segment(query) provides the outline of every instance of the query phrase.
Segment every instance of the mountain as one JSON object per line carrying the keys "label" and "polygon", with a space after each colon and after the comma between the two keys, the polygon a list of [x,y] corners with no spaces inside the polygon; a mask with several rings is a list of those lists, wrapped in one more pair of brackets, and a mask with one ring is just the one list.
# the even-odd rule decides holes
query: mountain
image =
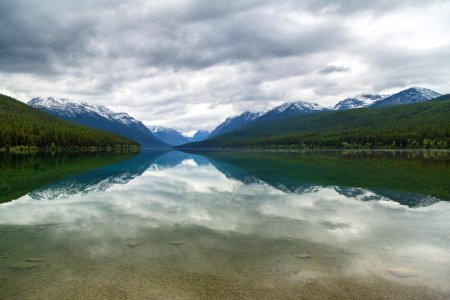
{"label": "mountain", "polygon": [[427,101],[436,98],[442,95],[438,93],[429,89],[417,87],[413,87],[402,91],[398,93],[385,98],[385,99],[376,102],[370,107],[376,107],[376,108],[407,104],[416,103]]}
{"label": "mountain", "polygon": [[204,140],[208,138],[210,134],[210,132],[205,130],[199,130],[191,137],[186,137],[188,140],[188,142],[199,142]]}
{"label": "mountain", "polygon": [[378,101],[380,101],[388,97],[387,95],[365,94],[361,94],[354,97],[347,98],[337,103],[333,108],[335,110],[343,110],[357,108],[366,107],[372,105]]}
{"label": "mountain", "polygon": [[83,125],[91,127],[96,129],[108,131],[126,137],[139,143],[143,148],[168,148],[169,146],[157,139],[147,127],[141,122],[124,113],[115,113],[104,106],[93,105],[83,102],[78,102],[50,97],[46,98],[38,98],[31,99],[28,103],[29,106],[51,114],[60,118]]}
{"label": "mountain", "polygon": [[269,121],[302,115],[310,114],[330,110],[329,108],[326,108],[314,103],[310,103],[302,101],[296,102],[287,102],[274,108],[261,112],[254,113],[247,111],[239,115],[228,118],[211,132],[210,138],[218,136],[246,126],[255,121]]}
{"label": "mountain", "polygon": [[302,101],[298,101],[296,102],[287,102],[281,105],[269,110],[260,116],[257,120],[260,121],[270,121],[283,119],[296,116],[312,114],[327,111],[331,109],[318,105],[320,104],[306,102]]}
{"label": "mountain", "polygon": [[202,142],[183,145],[182,149],[197,148],[242,148],[284,148],[288,147],[295,148],[435,148],[446,149],[450,148],[450,124],[449,120],[450,112],[450,100],[439,100],[382,108],[363,108],[347,110],[328,111],[267,122],[253,122],[247,126],[229,133],[206,140]]}
{"label": "mountain", "polygon": [[111,133],[97,130],[84,126],[78,125],[61,119],[31,107],[13,98],[0,94],[0,148],[6,148],[16,146],[35,146],[42,149],[46,149],[58,147],[92,147],[138,146],[136,143],[128,139]]}
{"label": "mountain", "polygon": [[[287,102],[279,106],[263,112],[253,113],[248,111],[236,116],[228,118],[211,132],[209,139],[222,135],[241,128],[245,127],[254,122],[280,120],[285,118],[322,112],[328,111],[331,109],[319,105],[315,103],[300,101],[296,102]],[[414,103],[426,101],[440,96],[440,94],[428,89],[414,87],[392,95],[360,94],[354,97],[347,98],[337,103],[332,110],[345,110],[366,107],[383,107],[404,104]]]}
{"label": "mountain", "polygon": [[148,126],[149,129],[156,138],[165,143],[172,146],[176,146],[184,144],[188,142],[188,139],[185,137],[179,132],[173,129],[167,127],[161,126]]}
{"label": "mountain", "polygon": [[447,94],[440,96],[432,100],[435,101],[443,101],[450,100],[450,94]]}
{"label": "mountain", "polygon": [[213,130],[210,135],[210,138],[232,131],[236,129],[244,127],[254,120],[258,118],[263,114],[261,113],[254,113],[247,111],[237,116],[228,117],[223,123],[222,123]]}

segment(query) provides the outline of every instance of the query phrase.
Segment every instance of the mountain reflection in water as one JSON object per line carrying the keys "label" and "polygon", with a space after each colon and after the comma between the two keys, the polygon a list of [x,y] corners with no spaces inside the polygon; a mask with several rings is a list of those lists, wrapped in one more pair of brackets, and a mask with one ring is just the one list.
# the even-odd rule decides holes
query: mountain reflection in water
{"label": "mountain reflection in water", "polygon": [[[356,186],[341,186],[329,182],[323,183],[321,178],[304,178],[298,179],[291,173],[274,176],[269,165],[267,169],[255,170],[251,167],[259,164],[263,165],[267,162],[261,157],[249,164],[241,164],[232,158],[243,156],[238,153],[228,153],[224,156],[213,155],[212,159],[205,156],[177,151],[164,152],[145,151],[130,159],[114,165],[105,167],[70,177],[32,191],[29,196],[34,199],[54,199],[69,196],[75,194],[84,194],[95,191],[103,191],[116,184],[124,184],[148,171],[156,171],[174,167],[187,161],[191,160],[198,166],[211,165],[229,178],[237,180],[247,184],[258,183],[263,183],[285,192],[298,194],[315,191],[325,187],[332,187],[338,194],[363,201],[382,200],[394,201],[402,205],[413,207],[427,206],[436,203],[440,199],[433,196],[409,191],[393,190],[381,187],[369,188],[363,188]],[[448,162],[445,160],[446,167],[448,170]],[[334,172],[332,167],[328,172]],[[441,172],[435,176],[441,176]],[[278,154],[282,156],[287,154]]]}
{"label": "mountain reflection in water", "polygon": [[[0,298],[94,298],[204,298],[273,298],[294,299],[311,297],[341,299],[351,298],[444,299],[450,297],[450,203],[445,200],[448,187],[441,184],[449,178],[447,157],[430,158],[374,157],[372,161],[364,154],[346,155],[324,154],[216,153],[192,154],[175,151],[167,152],[145,152],[117,163],[68,177],[41,187],[13,201],[0,205]],[[360,178],[365,172],[371,180]]]}

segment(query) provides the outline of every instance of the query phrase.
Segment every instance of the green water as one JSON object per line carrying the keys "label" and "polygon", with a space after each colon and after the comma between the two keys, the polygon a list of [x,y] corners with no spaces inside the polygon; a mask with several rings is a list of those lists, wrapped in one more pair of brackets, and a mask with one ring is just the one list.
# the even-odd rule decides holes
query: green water
{"label": "green water", "polygon": [[71,175],[94,168],[112,164],[131,157],[133,154],[117,154],[93,153],[76,154],[74,153],[62,153],[58,155],[54,155],[42,153],[27,154],[8,154],[0,153],[0,203],[13,200],[41,186]]}
{"label": "green water", "polygon": [[[11,200],[0,205],[0,299],[336,299],[448,299],[450,295],[450,222],[450,176],[449,155],[444,152],[408,153],[379,152],[251,153],[211,152],[199,154],[174,152],[144,152],[132,157],[31,158],[2,158],[1,185],[6,186],[3,200]],[[13,201],[14,187],[20,187],[20,192]]]}

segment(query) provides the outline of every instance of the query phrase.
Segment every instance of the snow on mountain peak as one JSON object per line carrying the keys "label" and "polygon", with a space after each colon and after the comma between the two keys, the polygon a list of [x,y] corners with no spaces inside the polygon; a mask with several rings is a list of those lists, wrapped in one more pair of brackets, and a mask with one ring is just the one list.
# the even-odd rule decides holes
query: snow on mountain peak
{"label": "snow on mountain peak", "polygon": [[442,95],[432,90],[426,88],[415,86],[412,87],[404,91],[407,92],[418,92],[424,96],[425,98],[432,99]]}
{"label": "snow on mountain peak", "polygon": [[152,133],[163,132],[175,131],[175,130],[164,126],[156,125],[151,125],[147,126]]}
{"label": "snow on mountain peak", "polygon": [[55,108],[62,109],[70,103],[72,102],[67,99],[61,98],[48,97],[46,98],[40,97],[35,97],[28,102],[28,105],[35,107],[40,106],[40,107]]}
{"label": "snow on mountain peak", "polygon": [[351,109],[356,108],[366,107],[371,105],[376,102],[384,99],[390,95],[380,95],[376,94],[362,93],[364,94],[359,94],[353,97],[350,97],[338,102],[333,108],[335,110]]}
{"label": "snow on mountain peak", "polygon": [[420,87],[412,87],[401,91],[386,98],[381,101],[374,103],[373,107],[384,107],[397,105],[417,103],[427,101],[442,95],[432,90]]}
{"label": "snow on mountain peak", "polygon": [[37,97],[30,100],[27,104],[33,107],[39,107],[54,111],[57,111],[67,116],[75,117],[76,115],[85,113],[90,114],[98,115],[105,118],[117,121],[126,125],[139,123],[140,122],[130,116],[126,113],[116,113],[106,107],[107,106],[89,104],[85,102],[70,100],[63,98],[59,98],[49,97],[45,98],[41,97]]}
{"label": "snow on mountain peak", "polygon": [[245,120],[249,121],[253,120],[257,118],[262,114],[258,113],[254,113],[249,111],[245,111],[244,113],[237,115],[232,116],[227,118],[224,122],[224,123],[228,123],[233,121],[239,118]]}
{"label": "snow on mountain peak", "polygon": [[120,113],[115,113],[113,116],[114,119],[124,124],[136,124],[141,123],[141,122],[135,119],[126,113],[122,113],[124,112]]}
{"label": "snow on mountain peak", "polygon": [[287,102],[268,111],[269,112],[274,111],[278,111],[276,112],[281,113],[289,109],[303,110],[310,111],[322,110],[325,108],[320,105],[316,103],[312,103],[303,101],[296,101],[294,102]]}

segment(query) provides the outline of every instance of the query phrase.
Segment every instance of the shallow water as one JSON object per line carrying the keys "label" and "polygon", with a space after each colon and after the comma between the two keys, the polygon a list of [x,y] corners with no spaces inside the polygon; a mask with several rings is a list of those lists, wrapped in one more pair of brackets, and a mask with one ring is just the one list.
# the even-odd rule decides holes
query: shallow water
{"label": "shallow water", "polygon": [[[67,177],[40,187],[13,201],[0,205],[0,299],[59,299],[63,298],[104,299],[189,299],[234,298],[275,299],[448,299],[450,295],[450,202],[445,201],[448,189],[442,182],[450,182],[448,158],[420,157],[321,156],[296,154],[208,153],[203,155],[174,152],[163,153],[143,152],[137,156],[119,163]],[[379,175],[367,174],[369,181],[360,178],[370,161],[375,163],[371,169]]]}

